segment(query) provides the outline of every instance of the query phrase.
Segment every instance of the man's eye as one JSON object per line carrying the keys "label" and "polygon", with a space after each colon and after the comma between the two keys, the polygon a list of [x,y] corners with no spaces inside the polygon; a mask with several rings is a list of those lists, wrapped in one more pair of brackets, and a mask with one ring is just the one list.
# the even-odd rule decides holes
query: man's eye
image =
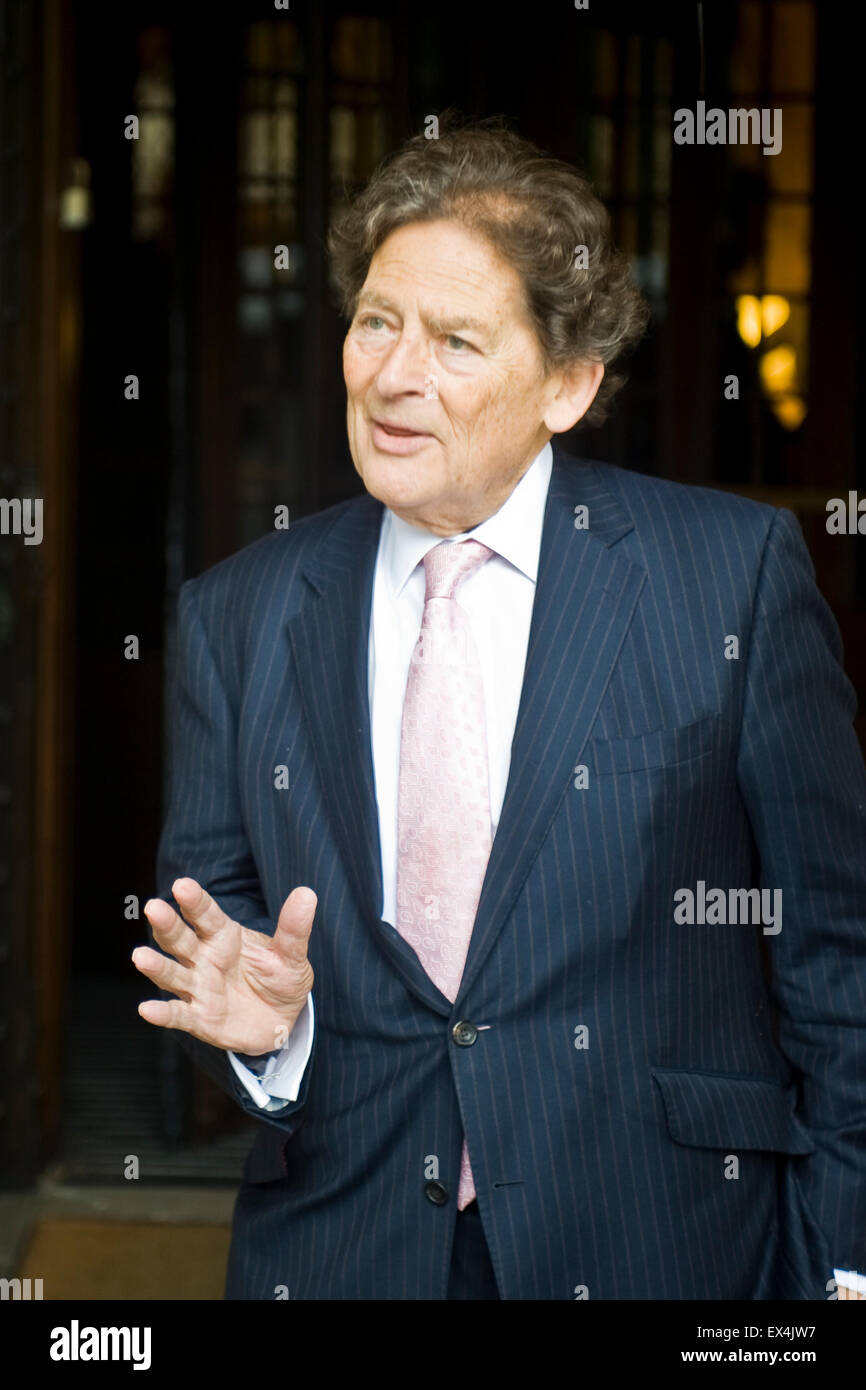
{"label": "man's eye", "polygon": [[[460,353],[464,349],[471,350],[473,346],[465,340],[454,334],[448,334],[445,339],[449,349]],[[359,320],[360,326],[371,328],[372,332],[379,332],[379,326],[385,325],[385,321],[381,316],[369,314]]]}

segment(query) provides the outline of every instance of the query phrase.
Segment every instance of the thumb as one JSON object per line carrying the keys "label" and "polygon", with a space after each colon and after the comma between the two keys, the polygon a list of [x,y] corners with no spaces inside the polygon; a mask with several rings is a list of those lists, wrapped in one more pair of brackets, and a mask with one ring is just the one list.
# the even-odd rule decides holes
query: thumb
{"label": "thumb", "polygon": [[318,901],[315,893],[309,887],[301,886],[295,888],[289,895],[281,908],[273,938],[274,947],[284,958],[292,963],[299,963],[306,959],[308,943]]}

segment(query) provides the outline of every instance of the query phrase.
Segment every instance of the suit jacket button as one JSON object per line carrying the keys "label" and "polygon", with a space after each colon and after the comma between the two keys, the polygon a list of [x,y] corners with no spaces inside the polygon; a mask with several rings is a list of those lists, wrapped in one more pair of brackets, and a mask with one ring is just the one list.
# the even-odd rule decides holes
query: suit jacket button
{"label": "suit jacket button", "polygon": [[425,1183],[424,1191],[428,1199],[433,1203],[440,1206],[448,1203],[448,1192],[444,1185],[438,1181],[433,1180]]}
{"label": "suit jacket button", "polygon": [[455,1042],[459,1046],[466,1047],[474,1044],[477,1038],[478,1031],[475,1025],[470,1022],[465,1020],[461,1020],[452,1028],[452,1036]]}

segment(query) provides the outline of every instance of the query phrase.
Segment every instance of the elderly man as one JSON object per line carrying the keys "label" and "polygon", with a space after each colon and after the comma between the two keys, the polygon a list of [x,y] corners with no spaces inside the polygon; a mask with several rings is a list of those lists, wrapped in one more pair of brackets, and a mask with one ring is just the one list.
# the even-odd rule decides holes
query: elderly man
{"label": "elderly man", "polygon": [[645,309],[610,238],[607,214],[582,177],[493,121],[410,142],[381,167],[332,232],[330,249],[349,324],[344,350],[349,448],[367,493],[260,540],[182,587],[172,800],[159,851],[159,895],[145,907],[157,949],[137,948],[135,966],[172,998],[141,1004],[146,1021],[180,1030],[195,1059],[261,1123],[236,1202],[226,1295],[246,1299],[826,1299],[836,1279],[855,1295],[866,1263],[865,771],[852,728],[854,696],[840,665],[840,640],[791,512],[570,457],[549,441],[582,419],[601,419],[619,381],[609,369],[644,330]]}

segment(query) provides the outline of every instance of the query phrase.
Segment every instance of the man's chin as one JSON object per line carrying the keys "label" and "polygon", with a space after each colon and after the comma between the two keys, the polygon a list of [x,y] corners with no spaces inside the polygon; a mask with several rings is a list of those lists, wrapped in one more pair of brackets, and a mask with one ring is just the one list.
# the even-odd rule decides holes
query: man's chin
{"label": "man's chin", "polygon": [[367,492],[389,508],[398,512],[422,510],[431,503],[435,494],[432,489],[419,487],[418,466],[412,458],[396,458],[384,460],[375,459],[366,463],[361,476]]}
{"label": "man's chin", "polygon": [[368,487],[367,491],[386,507],[403,520],[422,529],[427,529],[422,519],[429,505],[424,498],[398,493],[391,489],[384,489],[374,490]]}

